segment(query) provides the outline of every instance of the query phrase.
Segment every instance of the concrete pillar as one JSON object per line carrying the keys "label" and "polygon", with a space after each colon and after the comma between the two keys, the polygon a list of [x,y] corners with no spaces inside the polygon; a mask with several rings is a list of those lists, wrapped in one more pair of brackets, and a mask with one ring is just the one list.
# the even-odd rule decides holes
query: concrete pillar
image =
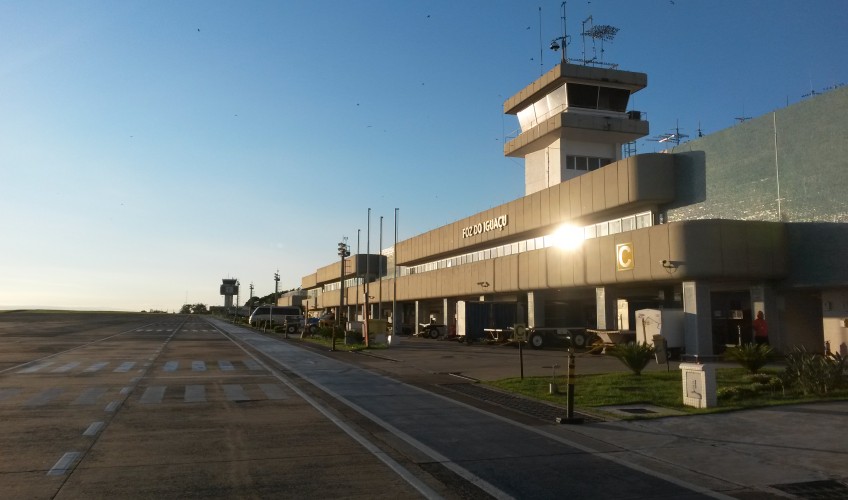
{"label": "concrete pillar", "polygon": [[713,355],[712,328],[710,296],[710,289],[708,285],[701,282],[687,281],[682,283],[683,293],[684,325],[684,349],[687,356],[697,356],[701,357]]}
{"label": "concrete pillar", "polygon": [[456,331],[456,300],[445,298],[443,301],[443,321],[447,326],[448,334],[455,333]]}
{"label": "concrete pillar", "polygon": [[422,317],[423,312],[421,309],[421,302],[416,300],[414,303],[415,316],[415,320],[413,330],[414,334],[420,334],[420,324],[422,321],[423,315]]}
{"label": "concrete pillar", "polygon": [[616,328],[617,305],[616,298],[613,293],[607,293],[612,290],[608,290],[604,287],[596,287],[596,313],[597,329],[603,330]]}
{"label": "concrete pillar", "polygon": [[527,319],[528,321],[527,326],[531,328],[546,326],[544,312],[544,300],[540,295],[535,292],[527,292]]}

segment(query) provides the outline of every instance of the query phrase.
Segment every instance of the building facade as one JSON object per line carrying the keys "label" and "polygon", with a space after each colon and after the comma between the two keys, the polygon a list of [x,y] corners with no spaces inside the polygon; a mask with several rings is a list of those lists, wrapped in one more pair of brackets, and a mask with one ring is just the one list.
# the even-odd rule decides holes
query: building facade
{"label": "building facade", "polygon": [[342,306],[347,317],[398,317],[398,322],[414,330],[431,319],[455,329],[457,301],[491,301],[515,303],[521,322],[533,327],[580,326],[606,330],[635,330],[637,309],[682,310],[683,350],[688,355],[713,356],[729,345],[752,341],[752,319],[762,310],[768,322],[771,345],[784,352],[798,345],[814,351],[848,349],[848,268],[840,257],[848,242],[848,199],[840,193],[848,184],[848,88],[841,88],[704,137],[672,147],[662,153],[622,155],[627,144],[649,133],[641,112],[627,109],[630,96],[648,85],[645,74],[562,63],[504,102],[504,112],[516,116],[522,132],[504,145],[504,154],[525,159],[525,193],[523,197],[403,241],[382,255],[352,256],[321,268],[301,279],[309,313]]}

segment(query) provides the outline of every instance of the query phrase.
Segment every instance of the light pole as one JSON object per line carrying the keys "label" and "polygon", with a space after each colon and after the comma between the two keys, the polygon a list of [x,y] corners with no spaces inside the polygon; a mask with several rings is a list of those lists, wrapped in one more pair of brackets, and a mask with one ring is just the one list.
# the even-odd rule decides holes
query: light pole
{"label": "light pole", "polygon": [[235,323],[238,316],[239,310],[239,291],[238,293],[240,283],[237,279],[236,282],[236,307],[234,313],[233,323]]}
{"label": "light pole", "polygon": [[371,208],[368,208],[366,247],[366,266],[365,289],[365,313],[363,334],[365,346],[369,347],[369,336],[368,321],[371,315],[369,300],[370,288],[370,228]]}
{"label": "light pole", "polygon": [[394,261],[393,278],[393,295],[392,318],[392,334],[397,335],[399,331],[398,326],[397,294],[398,264],[397,242],[398,236],[398,213],[399,209],[395,207],[394,228],[394,242],[393,257]]}
{"label": "light pole", "polygon": [[275,291],[274,295],[273,304],[271,304],[275,306],[277,305],[278,295],[278,285],[280,280],[279,271],[278,269],[277,271],[274,275],[275,287]]}
{"label": "light pole", "polygon": [[379,269],[377,274],[379,279],[378,286],[378,319],[383,321],[382,310],[382,280],[383,274],[382,257],[383,243],[382,239],[383,225],[383,216],[380,216],[379,233],[379,254],[378,263]]}
{"label": "light pole", "polygon": [[[344,304],[344,288],[345,266],[345,258],[350,255],[347,245],[344,241],[339,243],[338,244],[338,254],[340,257],[340,283],[339,306],[339,313],[337,316],[337,326],[341,327],[341,315]],[[336,327],[334,328],[332,334],[332,350],[335,351],[336,336],[335,338]]]}

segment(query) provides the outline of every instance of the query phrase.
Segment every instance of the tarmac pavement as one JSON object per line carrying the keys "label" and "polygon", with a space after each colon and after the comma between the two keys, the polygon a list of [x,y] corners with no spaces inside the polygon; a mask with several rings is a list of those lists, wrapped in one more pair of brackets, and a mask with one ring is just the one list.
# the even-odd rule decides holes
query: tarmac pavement
{"label": "tarmac pavement", "polygon": [[[847,499],[848,490],[848,401],[833,401],[711,414],[641,420],[596,422],[579,425],[545,425],[544,430],[598,456],[672,480],[681,480],[734,499],[792,498]],[[421,386],[430,381],[433,386],[457,381],[492,380],[518,376],[521,370],[518,349],[506,346],[466,345],[455,342],[403,337],[388,349],[361,354],[343,352],[325,353],[335,358]],[[567,365],[565,351],[524,349],[522,353],[524,376],[545,376]],[[577,373],[597,373],[627,370],[619,361],[611,357],[580,354],[577,359]],[[651,363],[647,370],[679,370],[676,362],[668,366]]]}

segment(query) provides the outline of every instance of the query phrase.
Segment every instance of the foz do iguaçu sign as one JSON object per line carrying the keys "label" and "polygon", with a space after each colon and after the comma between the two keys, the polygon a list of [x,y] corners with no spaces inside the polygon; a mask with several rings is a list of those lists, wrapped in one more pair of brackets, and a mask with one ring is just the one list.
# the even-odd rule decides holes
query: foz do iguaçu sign
{"label": "foz do igua\u00e7u sign", "polygon": [[483,222],[466,227],[462,229],[462,237],[467,238],[495,230],[502,230],[508,225],[508,219],[507,215],[501,215],[501,216],[487,220]]}

